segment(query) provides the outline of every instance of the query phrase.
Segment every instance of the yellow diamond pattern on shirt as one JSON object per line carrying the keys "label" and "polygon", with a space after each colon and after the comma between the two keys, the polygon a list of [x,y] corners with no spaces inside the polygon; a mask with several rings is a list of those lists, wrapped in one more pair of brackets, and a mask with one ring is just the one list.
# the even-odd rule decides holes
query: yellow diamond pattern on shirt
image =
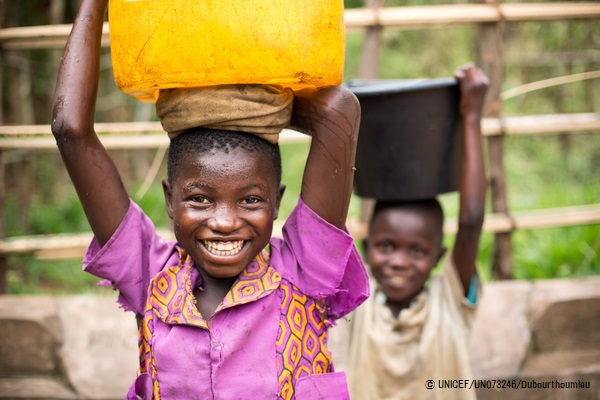
{"label": "yellow diamond pattern on shirt", "polygon": [[326,346],[327,338],[327,321],[323,320],[324,313],[315,300],[300,292],[298,288],[283,278],[280,288],[283,294],[281,307],[280,328],[279,335],[276,342],[277,367],[279,374],[278,382],[279,386],[279,399],[293,399],[295,392],[295,382],[304,376],[327,373],[331,371],[331,356]]}

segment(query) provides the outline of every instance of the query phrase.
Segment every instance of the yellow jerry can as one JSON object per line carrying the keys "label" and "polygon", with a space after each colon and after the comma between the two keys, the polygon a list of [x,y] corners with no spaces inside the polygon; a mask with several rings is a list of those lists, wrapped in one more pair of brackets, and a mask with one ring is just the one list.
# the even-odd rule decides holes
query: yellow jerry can
{"label": "yellow jerry can", "polygon": [[342,81],[345,45],[345,34],[343,0],[109,0],[110,42],[115,82],[121,90],[143,101],[155,102],[159,89],[227,84],[277,84],[295,89],[306,87],[339,85]]}

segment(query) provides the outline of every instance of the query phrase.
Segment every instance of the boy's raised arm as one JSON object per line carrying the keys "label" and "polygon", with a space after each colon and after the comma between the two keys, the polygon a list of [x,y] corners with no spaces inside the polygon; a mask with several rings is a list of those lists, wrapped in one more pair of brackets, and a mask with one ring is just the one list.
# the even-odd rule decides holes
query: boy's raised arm
{"label": "boy's raised arm", "polygon": [[458,69],[454,74],[460,83],[461,95],[460,112],[463,119],[463,161],[460,185],[460,206],[458,224],[458,230],[452,256],[457,267],[466,294],[469,288],[472,277],[475,271],[475,263],[478,252],[480,236],[484,219],[485,209],[486,178],[483,154],[481,130],[480,126],[484,101],[489,83],[488,79],[482,71],[471,63]]}
{"label": "boy's raised arm", "polygon": [[311,146],[304,173],[301,194],[303,201],[322,218],[342,230],[345,225],[353,183],[355,155],[360,119],[360,105],[352,92],[345,87],[337,86],[316,90],[302,91],[296,94],[291,126],[310,133],[312,137]]}
{"label": "boy's raised arm", "polygon": [[83,0],[66,45],[58,75],[53,101],[51,128],[63,160],[80,199],[94,235],[101,245],[105,244],[118,227],[129,207],[129,198],[114,164],[94,131],[94,118],[95,104],[98,86],[100,47],[102,28],[108,0]]}

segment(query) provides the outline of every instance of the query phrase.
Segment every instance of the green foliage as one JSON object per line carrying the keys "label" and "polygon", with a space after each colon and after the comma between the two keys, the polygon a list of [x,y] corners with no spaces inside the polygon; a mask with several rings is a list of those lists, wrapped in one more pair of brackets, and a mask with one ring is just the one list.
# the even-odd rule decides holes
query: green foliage
{"label": "green foliage", "polygon": [[597,203],[600,198],[600,176],[597,172],[600,167],[600,141],[597,133],[588,135],[584,134],[566,136],[536,137],[507,137],[505,149],[507,178],[509,189],[509,200],[510,208],[516,211],[539,208],[549,208],[565,206],[572,206]]}
{"label": "green foliage", "polygon": [[[448,76],[452,76],[455,69],[459,66],[476,59],[476,51],[473,42],[475,32],[473,28],[453,28],[451,29],[403,31],[391,30],[383,32],[379,61],[379,78],[386,79],[435,78]],[[359,32],[352,32],[347,35],[346,52],[352,57],[346,56],[344,80],[359,79],[359,71],[360,57],[364,34]],[[423,46],[427,43],[436,43],[436,47],[423,52]]]}
{"label": "green foliage", "polygon": [[162,183],[157,179],[151,186],[149,190],[140,198],[133,198],[136,202],[152,220],[156,226],[167,228],[172,226],[169,218],[167,214],[164,195],[162,187]]}
{"label": "green foliage", "polygon": [[[550,277],[560,278],[571,277],[580,277],[592,275],[600,275],[600,230],[597,226],[583,226],[559,228],[543,230],[518,232],[514,235],[514,241],[513,246],[519,249],[514,254],[515,278],[520,279],[542,279]],[[547,253],[541,253],[539,248],[528,245],[537,242],[553,244],[547,247]]]}
{"label": "green foliage", "polygon": [[8,197],[5,211],[6,231],[8,237],[25,235],[48,234],[63,232],[82,232],[89,231],[89,226],[86,219],[79,201],[74,195],[58,204],[48,205],[42,203],[34,197],[27,211],[28,213],[29,226],[26,230],[22,225],[22,217],[17,210],[16,199],[13,197]]}
{"label": "green foliage", "polygon": [[[506,137],[504,152],[509,208],[514,213],[538,209],[594,204],[600,199],[600,142],[599,131],[586,135]],[[600,64],[594,56],[600,39],[596,20],[582,21],[549,21],[506,24],[504,35],[504,90],[528,83],[560,76],[599,70]],[[474,27],[403,31],[387,30],[383,33],[378,72],[381,78],[429,78],[451,76],[456,67],[469,61],[478,61],[479,56],[476,44],[478,30]],[[600,274],[598,239],[600,227],[596,224],[588,226],[542,229],[515,233],[513,237],[513,263],[516,278],[523,279],[594,275]],[[565,113],[598,112],[600,101],[600,78],[533,91],[507,100],[503,103],[503,114],[508,116]],[[363,33],[350,33],[347,38],[347,54],[345,79],[358,78]],[[479,263],[484,279],[491,279],[490,267],[493,255],[494,239],[493,234],[483,234],[480,243]],[[458,202],[457,194],[440,196],[448,218],[456,217]],[[386,1],[385,6],[424,5],[420,0]],[[445,245],[451,248],[454,238],[451,234],[445,238]],[[448,4],[448,1],[434,1],[426,4]]]}
{"label": "green foliage", "polygon": [[[596,204],[600,198],[600,176],[597,172],[600,167],[600,143],[597,134],[563,136],[541,136],[507,137],[505,143],[505,167],[507,176],[509,208],[514,215],[531,210]],[[600,275],[600,225],[594,225],[519,231],[512,235],[514,276],[517,279],[541,279]],[[493,234],[483,234],[478,259],[481,272],[486,280],[491,280],[490,268],[493,252]],[[458,195],[454,193],[441,196],[441,202],[448,218],[455,218],[458,210]],[[452,247],[454,237],[448,234],[444,242],[447,247]]]}
{"label": "green foliage", "polygon": [[[559,21],[517,23],[507,25],[504,36],[506,49],[505,88],[517,87],[523,84],[568,75],[600,70],[600,64],[594,55],[600,41],[600,33],[597,20]],[[600,99],[600,79],[592,79],[536,90],[505,101],[503,107],[504,115],[523,115],[530,114],[598,112]]]}
{"label": "green foliage", "polygon": [[[537,209],[596,204],[600,198],[600,131],[586,135],[506,137],[504,149],[509,208],[514,213]],[[504,90],[528,83],[564,75],[600,70],[597,54],[600,38],[597,19],[565,22],[530,22],[506,24],[503,35]],[[6,236],[90,231],[81,206],[67,178],[61,178],[56,168],[61,168],[56,152],[30,157],[35,173],[35,191],[26,203],[15,188],[21,182],[13,181],[11,171],[6,172],[9,183],[4,209]],[[384,30],[378,70],[380,78],[430,78],[450,76],[457,67],[469,61],[477,61],[479,57],[477,46],[478,30],[473,26],[421,30]],[[521,231],[513,235],[513,256],[514,274],[517,279],[539,279],[600,275],[600,225],[594,225]],[[9,284],[11,293],[113,293],[110,289],[95,287],[98,279],[82,272],[80,260],[52,261],[37,260],[32,256],[10,256],[9,261]],[[597,112],[600,108],[600,78],[533,91],[504,101],[503,114],[507,116],[536,114]],[[280,213],[281,222],[289,215],[300,194],[303,170],[309,147],[307,143],[282,145],[283,181],[287,186]],[[104,49],[100,96],[108,96],[116,106],[97,110],[97,120],[127,120],[138,103],[120,93],[112,97],[116,89],[109,81],[108,49]],[[54,84],[54,69],[47,64],[54,58],[48,53],[36,50],[29,52],[33,92],[37,104],[44,104]],[[159,228],[169,228],[171,223],[166,214],[160,180],[156,179],[147,194],[136,200]],[[345,80],[358,78],[361,52],[364,36],[361,32],[349,32],[346,39]],[[492,280],[490,270],[494,248],[494,234],[484,233],[481,238],[478,262],[484,279]],[[465,3],[469,0],[386,0],[385,7]],[[44,17],[31,12],[39,2],[30,7],[16,7],[15,21],[30,24],[45,23]],[[440,196],[447,218],[455,218],[458,210],[458,196],[454,193]],[[353,196],[349,215],[356,217],[360,212],[360,200]],[[345,0],[345,8],[363,7],[365,0]],[[125,183],[133,196],[140,179]],[[48,107],[44,105],[38,122],[48,121]],[[454,237],[448,234],[444,242],[447,247],[452,247]]]}
{"label": "green foliage", "polygon": [[82,293],[109,294],[113,290],[98,286],[100,279],[81,271],[81,262],[73,260],[37,260],[32,255],[11,257],[10,262],[10,268],[7,275],[10,294],[77,294]]}
{"label": "green foliage", "polygon": [[344,6],[346,9],[353,8],[359,8],[364,6],[364,0],[344,0]]}
{"label": "green foliage", "polygon": [[310,146],[309,143],[295,143],[280,146],[282,159],[282,183],[286,185],[286,190],[280,208],[279,220],[284,221],[286,217],[290,214],[297,202],[300,195],[303,173]]}
{"label": "green foliage", "polygon": [[[364,37],[363,33],[349,32],[346,36],[346,54],[344,68],[344,80],[356,78],[359,76],[360,54]],[[349,55],[352,54],[356,56],[350,57]]]}

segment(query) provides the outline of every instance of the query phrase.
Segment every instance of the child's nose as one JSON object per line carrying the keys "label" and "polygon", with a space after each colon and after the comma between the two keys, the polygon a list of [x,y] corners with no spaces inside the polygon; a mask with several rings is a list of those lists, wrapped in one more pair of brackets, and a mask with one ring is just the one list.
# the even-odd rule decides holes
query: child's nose
{"label": "child's nose", "polygon": [[394,252],[390,258],[391,263],[392,267],[399,268],[405,268],[409,266],[410,264],[410,256],[409,258],[408,252],[402,250],[398,250]]}
{"label": "child's nose", "polygon": [[210,229],[216,232],[225,233],[229,233],[235,231],[238,227],[238,219],[235,214],[230,208],[226,206],[218,207],[213,215],[208,221],[208,225]]}

